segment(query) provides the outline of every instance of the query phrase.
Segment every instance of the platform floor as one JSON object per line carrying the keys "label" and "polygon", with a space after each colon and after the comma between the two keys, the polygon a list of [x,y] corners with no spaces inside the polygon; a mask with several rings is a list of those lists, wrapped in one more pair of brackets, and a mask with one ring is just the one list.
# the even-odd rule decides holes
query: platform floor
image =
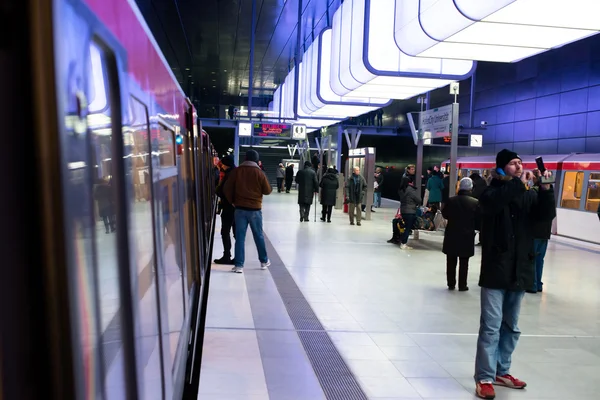
{"label": "platform floor", "polygon": [[[384,206],[360,227],[348,225],[347,215],[335,209],[332,223],[312,222],[299,223],[295,194],[273,194],[265,198],[263,210],[265,232],[273,265],[269,271],[261,271],[250,234],[247,240],[247,259],[244,274],[231,274],[228,267],[213,266],[210,290],[199,399],[247,400],[390,399],[474,399],[473,371],[479,315],[479,289],[477,285],[480,257],[480,249],[471,260],[468,292],[447,291],[445,283],[445,257],[441,251],[442,235],[425,233],[412,243],[414,250],[406,251],[385,242],[391,235],[390,221],[396,210],[395,204],[384,200]],[[523,334],[514,355],[512,373],[529,383],[526,390],[497,389],[497,400],[598,399],[600,368],[600,247],[553,237],[547,253],[542,294],[526,294],[519,323]],[[311,311],[293,307],[297,294],[287,287],[295,283],[318,319],[315,329],[304,329],[297,315],[309,315]],[[324,368],[321,363],[337,359],[340,354],[351,373],[344,373],[343,368]],[[360,389],[352,394],[334,396],[345,387],[357,383]],[[323,357],[322,347],[330,338],[338,351],[330,351]],[[213,258],[221,257],[222,249],[218,229]],[[294,282],[284,280],[289,272]]]}

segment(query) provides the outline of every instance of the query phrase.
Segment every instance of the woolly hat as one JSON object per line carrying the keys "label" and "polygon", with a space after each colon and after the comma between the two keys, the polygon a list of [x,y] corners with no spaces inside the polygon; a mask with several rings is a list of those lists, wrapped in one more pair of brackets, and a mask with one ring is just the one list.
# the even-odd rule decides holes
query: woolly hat
{"label": "woolly hat", "polygon": [[259,159],[260,159],[259,154],[257,151],[253,150],[248,150],[246,153],[245,159],[246,161],[250,161],[258,163]]}
{"label": "woolly hat", "polygon": [[221,160],[221,162],[224,166],[231,167],[235,166],[234,160],[232,156],[230,155],[225,155]]}
{"label": "woolly hat", "polygon": [[521,157],[516,153],[507,149],[503,149],[497,154],[496,159],[496,167],[502,169],[504,169],[509,162],[514,159],[518,159],[521,160]]}

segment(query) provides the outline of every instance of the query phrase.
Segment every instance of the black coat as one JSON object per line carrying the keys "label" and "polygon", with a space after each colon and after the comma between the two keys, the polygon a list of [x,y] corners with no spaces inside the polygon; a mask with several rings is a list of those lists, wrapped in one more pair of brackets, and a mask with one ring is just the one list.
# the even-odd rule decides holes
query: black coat
{"label": "black coat", "polygon": [[486,181],[482,178],[478,179],[473,180],[473,184],[472,197],[479,199],[487,187],[487,185]]}
{"label": "black coat", "polygon": [[314,169],[308,167],[304,169],[299,171],[296,176],[296,182],[298,185],[298,204],[312,204],[314,195],[319,190],[319,186],[316,173]]}
{"label": "black coat", "polygon": [[337,190],[339,187],[338,175],[333,173],[326,173],[323,177],[321,181],[320,186],[322,188],[321,195],[321,205],[335,205],[336,201],[337,194]]}
{"label": "black coat", "polygon": [[443,252],[448,255],[458,257],[472,257],[474,254],[474,241],[476,216],[478,213],[478,201],[474,198],[470,196],[471,192],[460,191],[457,196],[452,197],[446,202],[442,212],[443,217],[448,220],[447,226],[445,232],[443,246]]}
{"label": "black coat", "polygon": [[285,181],[289,183],[290,183],[293,181],[294,175],[294,170],[292,165],[289,166],[285,168]]}
{"label": "black coat", "polygon": [[533,287],[534,267],[533,224],[538,221],[551,220],[556,216],[554,193],[553,189],[540,191],[537,187],[527,191],[521,179],[504,176],[495,176],[488,187],[480,197],[479,202],[482,215],[482,227],[481,232],[482,254],[481,269],[479,285],[486,288],[497,289],[506,289],[516,291],[522,291]]}

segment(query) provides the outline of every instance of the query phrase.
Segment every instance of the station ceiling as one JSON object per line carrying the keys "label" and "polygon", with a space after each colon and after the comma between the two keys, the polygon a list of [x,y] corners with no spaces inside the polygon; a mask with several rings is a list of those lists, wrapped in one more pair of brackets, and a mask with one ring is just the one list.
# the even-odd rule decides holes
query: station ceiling
{"label": "station ceiling", "polygon": [[139,7],[181,86],[192,99],[203,104],[229,104],[233,98],[246,95],[249,84],[249,64],[251,43],[252,1],[256,1],[256,19],[253,87],[255,96],[271,96],[277,84],[282,82],[293,64],[296,47],[297,26],[299,1],[302,2],[301,42],[302,51],[312,43],[313,37],[330,24],[333,14],[342,0],[136,0]]}

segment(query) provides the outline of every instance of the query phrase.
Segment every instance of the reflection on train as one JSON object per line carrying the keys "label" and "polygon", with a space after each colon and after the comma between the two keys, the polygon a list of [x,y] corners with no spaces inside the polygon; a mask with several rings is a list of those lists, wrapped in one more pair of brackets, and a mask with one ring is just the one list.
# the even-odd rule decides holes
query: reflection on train
{"label": "reflection on train", "polygon": [[215,214],[214,172],[215,154],[207,133],[196,124],[196,113],[165,61],[133,1],[123,0],[53,0],[53,13],[46,16],[54,29],[55,39],[48,38],[45,47],[54,49],[56,77],[50,74],[46,79],[55,81],[59,126],[55,133],[60,149],[57,159],[64,168],[61,176],[62,196],[58,198],[65,226],[60,235],[67,265],[70,322],[65,340],[73,365],[76,399],[113,399],[128,398],[161,399],[181,398],[185,389],[198,380],[199,354]]}
{"label": "reflection on train", "polygon": [[[600,243],[600,236],[598,232],[598,218],[596,213],[600,203],[600,154],[575,154],[542,155],[546,168],[556,176],[555,188],[557,200],[557,215],[553,229],[555,234],[596,243]],[[457,161],[459,176],[468,176],[472,173],[477,172],[485,178],[495,167],[495,156],[480,156],[476,157],[459,157]],[[536,169],[535,156],[531,155],[522,156],[525,171]],[[444,164],[447,168],[451,163],[447,159]]]}

